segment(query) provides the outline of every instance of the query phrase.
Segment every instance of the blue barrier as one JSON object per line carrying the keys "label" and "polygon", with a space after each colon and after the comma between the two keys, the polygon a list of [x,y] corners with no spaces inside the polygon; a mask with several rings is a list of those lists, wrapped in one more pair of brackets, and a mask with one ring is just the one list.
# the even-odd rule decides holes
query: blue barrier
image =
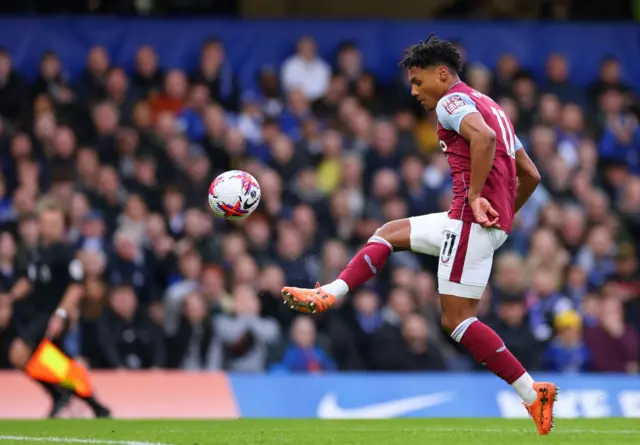
{"label": "blue barrier", "polygon": [[545,58],[552,52],[566,53],[571,63],[571,77],[576,83],[585,84],[593,80],[603,57],[613,55],[623,63],[625,80],[640,90],[640,25],[634,23],[612,24],[563,24],[532,22],[482,22],[412,21],[408,22],[364,21],[255,21],[188,19],[161,20],[149,19],[83,18],[0,18],[0,45],[10,50],[19,70],[32,78],[37,71],[39,58],[44,50],[53,50],[59,53],[71,76],[76,76],[83,68],[87,51],[92,45],[99,44],[106,46],[115,64],[128,68],[132,68],[135,52],[141,44],[150,44],[158,50],[161,64],[166,67],[178,67],[190,70],[195,66],[201,44],[207,37],[218,36],[227,45],[230,60],[244,86],[253,86],[257,69],[267,64],[279,64],[292,52],[295,40],[303,34],[311,34],[318,40],[320,52],[332,61],[338,43],[346,39],[354,40],[362,49],[366,67],[388,81],[398,74],[397,64],[405,47],[425,38],[432,31],[444,38],[459,38],[467,49],[470,61],[478,61],[492,67],[503,52],[513,52],[523,65],[539,76],[543,74]]}
{"label": "blue barrier", "polygon": [[[242,417],[267,418],[366,418],[433,417],[439,418],[484,417],[525,418],[527,414],[519,398],[512,389],[494,376],[486,374],[376,374],[292,375],[255,376],[230,374],[230,381]],[[556,407],[556,415],[561,418],[640,417],[640,378],[631,376],[614,375],[535,375],[538,380],[553,380],[562,390]]]}

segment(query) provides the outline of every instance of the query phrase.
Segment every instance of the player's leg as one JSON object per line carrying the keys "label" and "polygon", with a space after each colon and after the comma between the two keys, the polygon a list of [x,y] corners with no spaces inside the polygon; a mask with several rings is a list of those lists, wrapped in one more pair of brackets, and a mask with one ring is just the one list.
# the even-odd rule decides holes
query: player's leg
{"label": "player's leg", "polygon": [[547,383],[536,383],[522,365],[505,346],[501,338],[489,327],[476,318],[478,305],[488,281],[492,265],[494,251],[506,240],[506,234],[496,229],[485,229],[476,224],[452,220],[450,226],[445,230],[438,271],[438,277],[443,327],[453,339],[466,349],[474,359],[514,388],[535,420],[539,434],[549,434],[553,423],[553,405],[557,390],[554,384]]}
{"label": "player's leg", "polygon": [[317,285],[315,289],[305,289],[285,287],[282,292],[285,303],[295,309],[305,312],[322,312],[329,308],[336,300],[344,297],[348,292],[353,291],[379,273],[385,265],[388,258],[394,251],[413,250],[435,256],[439,254],[442,237],[441,234],[448,219],[447,212],[443,212],[389,222],[378,229],[365,245],[354,257],[335,281],[323,286]]}
{"label": "player's leg", "polygon": [[389,256],[395,251],[408,250],[410,246],[410,239],[411,225],[408,218],[387,223],[380,227],[356,255],[352,259],[336,280],[323,286],[317,285],[315,289],[307,289],[288,287],[283,288],[282,294],[285,301],[291,308],[304,312],[322,312],[328,309],[336,300],[345,297],[347,293],[356,289],[379,273],[384,267]]}

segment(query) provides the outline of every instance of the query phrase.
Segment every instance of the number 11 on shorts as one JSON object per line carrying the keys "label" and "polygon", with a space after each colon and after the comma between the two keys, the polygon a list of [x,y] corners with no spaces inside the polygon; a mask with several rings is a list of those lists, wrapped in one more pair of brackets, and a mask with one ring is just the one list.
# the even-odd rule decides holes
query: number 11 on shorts
{"label": "number 11 on shorts", "polygon": [[441,250],[440,260],[442,264],[448,264],[452,257],[458,236],[456,233],[450,232],[445,232],[444,237],[443,244]]}

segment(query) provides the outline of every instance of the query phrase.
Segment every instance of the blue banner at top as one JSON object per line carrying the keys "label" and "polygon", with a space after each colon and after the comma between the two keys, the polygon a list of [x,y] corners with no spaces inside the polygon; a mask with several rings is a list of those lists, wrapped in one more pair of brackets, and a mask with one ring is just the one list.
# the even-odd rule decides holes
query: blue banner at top
{"label": "blue banner at top", "polygon": [[566,54],[571,64],[571,77],[574,82],[584,85],[593,80],[604,57],[613,56],[620,60],[624,68],[624,80],[640,90],[640,25],[633,23],[589,24],[564,24],[533,22],[361,21],[256,21],[192,19],[55,18],[0,18],[0,46],[9,50],[18,69],[31,79],[37,73],[40,55],[48,49],[58,53],[70,75],[74,77],[83,69],[88,48],[99,43],[107,48],[114,64],[132,69],[135,53],[139,46],[149,44],[158,51],[161,65],[166,68],[180,68],[190,71],[195,67],[202,42],[211,37],[220,38],[226,45],[229,59],[245,87],[253,85],[257,70],[266,65],[278,66],[294,49],[295,42],[301,35],[308,34],[316,38],[322,55],[333,62],[337,46],[345,40],[354,41],[362,50],[366,67],[384,80],[390,80],[399,73],[398,62],[406,47],[423,39],[432,31],[443,39],[459,39],[467,49],[469,62],[480,62],[492,68],[502,53],[513,53],[523,66],[539,76],[543,76],[545,60],[549,54],[556,52]]}

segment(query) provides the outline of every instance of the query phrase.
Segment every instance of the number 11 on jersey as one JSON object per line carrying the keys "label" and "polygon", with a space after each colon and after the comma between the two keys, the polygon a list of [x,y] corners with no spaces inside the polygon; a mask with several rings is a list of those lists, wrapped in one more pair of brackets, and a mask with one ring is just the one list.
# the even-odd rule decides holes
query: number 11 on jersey
{"label": "number 11 on jersey", "polygon": [[492,113],[496,116],[502,135],[502,139],[508,153],[510,157],[515,158],[515,136],[511,129],[509,121],[504,111],[495,107],[491,107]]}

